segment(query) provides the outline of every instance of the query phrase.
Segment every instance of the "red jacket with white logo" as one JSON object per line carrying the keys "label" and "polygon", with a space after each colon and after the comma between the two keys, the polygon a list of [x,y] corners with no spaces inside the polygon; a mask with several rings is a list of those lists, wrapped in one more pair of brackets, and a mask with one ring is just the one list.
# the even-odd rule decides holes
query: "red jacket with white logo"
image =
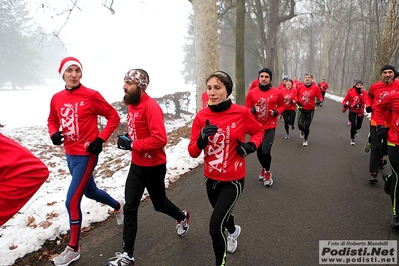
{"label": "red jacket with white logo", "polygon": [[[283,96],[285,105],[284,104],[284,109],[287,110],[296,110],[296,105],[295,101],[296,93],[296,89],[292,88],[289,91],[285,86],[281,91]],[[294,104],[293,102],[294,100]]]}
{"label": "red jacket with white logo", "polygon": [[[282,93],[281,91],[274,87],[272,87],[264,92],[258,87],[249,91],[246,97],[246,107],[251,111],[254,106],[260,107],[258,111],[254,114],[256,120],[263,125],[264,130],[276,128],[277,124],[277,119],[280,114],[284,111],[285,105]],[[271,113],[272,110],[278,110],[278,116],[273,116]]]}
{"label": "red jacket with white logo", "polygon": [[215,135],[208,138],[209,142],[204,151],[204,175],[212,180],[221,181],[230,181],[239,180],[245,177],[246,173],[246,163],[244,158],[237,153],[236,148],[238,146],[236,138],[245,143],[245,137],[247,134],[251,135],[249,142],[253,142],[257,148],[261,144],[264,134],[261,124],[257,122],[252,114],[248,111],[246,107],[232,103],[231,107],[226,110],[219,112],[213,112],[210,108],[206,108],[199,111],[193,121],[190,142],[188,147],[188,151],[191,157],[196,158],[201,154],[202,150],[198,148],[197,143],[201,130],[206,124],[206,120],[209,120],[210,124],[218,126],[218,131]]}
{"label": "red jacket with white logo", "polygon": [[[69,90],[65,89],[57,93],[52,97],[50,107],[50,113],[48,119],[48,129],[50,136],[59,131],[61,126],[64,137],[64,144],[65,152],[70,155],[89,155],[90,153],[86,152],[88,145],[98,136],[106,142],[110,136],[119,124],[120,118],[116,110],[101,96],[99,92],[80,85],[78,89]],[[107,119],[107,123],[102,131],[99,134],[98,123],[98,116],[102,116]]]}
{"label": "red jacket with white logo", "polygon": [[302,109],[305,110],[311,111],[315,109],[316,103],[316,98],[323,102],[324,100],[319,87],[313,83],[310,87],[306,87],[304,83],[302,83],[297,86],[297,91],[296,102],[298,102],[302,104]]}
{"label": "red jacket with white logo", "polygon": [[[395,145],[399,146],[399,91],[390,94],[380,100],[377,104],[374,112],[375,112],[376,122],[377,125],[384,125],[384,122],[386,122],[390,125],[390,129],[388,133],[387,141]],[[388,113],[389,121],[385,121],[386,113]]]}
{"label": "red jacket with white logo", "polygon": [[363,89],[361,90],[361,94],[360,94],[355,90],[357,89],[349,89],[345,97],[342,102],[343,105],[347,104],[349,108],[350,112],[356,113],[360,116],[362,116],[364,112],[364,108],[366,103],[367,95],[367,91]]}
{"label": "red jacket with white logo", "polygon": [[[158,103],[147,94],[144,94],[138,104],[133,105],[129,104],[128,107],[128,113],[127,124],[129,137],[133,141],[132,148],[132,162],[137,165],[142,166],[153,166],[167,163],[166,162],[166,155],[164,147],[167,143],[167,137],[164,122],[164,117],[163,112]],[[204,108],[205,110],[209,108]]]}
{"label": "red jacket with white logo", "polygon": [[[377,103],[390,94],[394,93],[399,90],[399,82],[398,80],[394,80],[393,82],[387,85],[381,81],[376,82],[371,85],[369,90],[368,95],[366,102],[366,107],[371,105],[373,112],[371,112],[371,122],[370,120],[371,125],[376,126],[376,122],[377,118],[378,120],[384,119],[384,121],[391,121],[390,114],[386,112],[376,112],[375,111],[377,107]],[[377,113],[379,114],[377,115],[384,115],[384,117],[382,118],[378,118],[376,117]],[[385,124],[386,128],[387,127],[391,126],[389,124]]]}

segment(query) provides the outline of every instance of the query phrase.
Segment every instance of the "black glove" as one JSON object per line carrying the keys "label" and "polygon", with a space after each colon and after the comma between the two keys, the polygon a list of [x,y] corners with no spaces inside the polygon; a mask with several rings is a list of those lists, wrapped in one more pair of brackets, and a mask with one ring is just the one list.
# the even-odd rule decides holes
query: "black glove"
{"label": "black glove", "polygon": [[98,136],[95,140],[90,143],[86,151],[91,153],[94,154],[98,154],[102,152],[102,145],[104,142],[104,140],[99,137]]}
{"label": "black glove", "polygon": [[51,136],[51,139],[54,145],[60,145],[62,144],[64,140],[63,141],[64,135],[63,137],[62,131],[59,131],[55,133]]}
{"label": "black glove", "polygon": [[377,137],[381,140],[384,139],[386,139],[387,135],[387,131],[385,127],[380,125],[377,125],[376,128]]}
{"label": "black glove", "polygon": [[278,116],[278,110],[272,110],[271,114],[272,112],[272,116]]}
{"label": "black glove", "polygon": [[199,137],[197,141],[197,145],[199,149],[203,149],[207,146],[208,142],[208,137],[216,134],[218,129],[219,128],[215,125],[210,125],[210,123],[208,119],[206,121],[206,126],[202,128]]}
{"label": "black glove", "polygon": [[252,115],[253,114],[257,113],[256,108],[254,105],[251,110]]}
{"label": "black glove", "polygon": [[291,103],[294,104],[296,103],[295,100],[291,100]]}
{"label": "black glove", "polygon": [[320,106],[321,105],[321,101],[317,100],[316,102],[316,106]]}
{"label": "black glove", "polygon": [[372,107],[370,106],[368,106],[365,108],[367,113],[369,113],[373,112]]}
{"label": "black glove", "polygon": [[125,150],[132,150],[132,140],[128,137],[128,133],[127,133],[123,135],[118,135],[117,138],[118,136],[117,144],[117,148]]}
{"label": "black glove", "polygon": [[253,142],[249,142],[245,143],[242,142],[238,139],[236,139],[238,146],[237,145],[236,150],[237,152],[240,156],[245,157],[249,154],[255,152],[256,148],[255,144]]}
{"label": "black glove", "polygon": [[344,104],[343,108],[348,108],[348,104]]}
{"label": "black glove", "polygon": [[296,103],[298,108],[302,108],[302,103],[298,102]]}

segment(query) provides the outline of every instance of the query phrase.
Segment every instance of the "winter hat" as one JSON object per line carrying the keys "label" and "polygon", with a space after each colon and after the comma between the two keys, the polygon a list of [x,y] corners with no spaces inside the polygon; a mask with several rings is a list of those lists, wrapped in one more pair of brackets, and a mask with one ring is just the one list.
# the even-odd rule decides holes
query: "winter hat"
{"label": "winter hat", "polygon": [[[125,75],[124,80],[128,80],[135,84],[135,85],[141,89],[145,92],[148,86],[149,82],[149,78],[144,75],[137,69],[129,69],[129,70]],[[143,71],[146,73],[144,70],[140,70]]]}
{"label": "winter hat", "polygon": [[395,74],[396,72],[395,67],[391,65],[385,65],[381,68],[380,75],[381,75],[383,71],[388,70],[392,70]]}
{"label": "winter hat", "polygon": [[229,96],[232,92],[233,86],[233,82],[231,78],[226,72],[222,71],[216,71],[210,76],[216,76],[214,77],[220,76],[224,77],[226,80],[225,82],[221,81],[225,84],[227,92],[227,96]]}
{"label": "winter hat", "polygon": [[259,79],[259,75],[264,72],[268,73],[270,77],[270,81],[272,81],[272,71],[271,70],[267,68],[264,68],[258,71],[258,77]]}
{"label": "winter hat", "polygon": [[58,71],[62,79],[65,72],[71,65],[75,65],[77,66],[83,71],[82,65],[81,64],[78,59],[77,59],[73,57],[65,57],[61,62]]}

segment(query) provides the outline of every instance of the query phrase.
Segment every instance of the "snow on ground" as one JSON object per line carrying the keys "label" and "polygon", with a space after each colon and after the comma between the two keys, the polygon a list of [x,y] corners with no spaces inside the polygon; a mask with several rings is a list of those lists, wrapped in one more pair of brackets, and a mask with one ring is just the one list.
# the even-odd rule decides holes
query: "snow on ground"
{"label": "snow on ground", "polygon": [[[52,145],[45,125],[25,127],[14,127],[7,123],[11,126],[0,129],[3,134],[15,140],[30,150],[49,167],[50,175],[48,179],[31,199],[16,215],[0,228],[0,265],[11,265],[19,258],[27,254],[40,249],[46,240],[53,240],[62,234],[66,234],[69,229],[68,215],[64,204],[67,191],[71,178],[66,163],[64,152],[62,147]],[[114,145],[106,144],[103,151],[100,155],[96,169],[106,169],[95,172],[97,186],[105,190],[116,199],[123,199],[125,181],[130,163],[130,152],[117,149]],[[203,163],[202,156],[194,159],[189,156],[187,149],[189,139],[182,139],[177,145],[166,148],[167,158],[167,174],[165,180],[166,185]],[[108,218],[111,213],[112,208],[83,197],[82,204],[83,219],[82,228],[90,226],[91,223],[100,222]],[[166,122],[167,132],[186,125],[193,119],[193,115],[183,115],[181,119]],[[327,94],[326,97],[336,101],[341,102],[343,98]],[[20,116],[15,124],[20,125],[22,121]],[[6,104],[0,98],[0,105]],[[48,104],[49,98],[44,97]]]}

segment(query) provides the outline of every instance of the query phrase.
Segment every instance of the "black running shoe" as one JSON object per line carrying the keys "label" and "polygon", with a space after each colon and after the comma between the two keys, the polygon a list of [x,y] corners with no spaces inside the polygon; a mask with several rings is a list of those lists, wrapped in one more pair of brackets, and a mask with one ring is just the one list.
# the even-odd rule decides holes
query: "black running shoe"
{"label": "black running shoe", "polygon": [[384,169],[384,167],[387,163],[388,162],[384,159],[382,159],[381,161],[380,159],[379,165],[379,169],[382,170]]}
{"label": "black running shoe", "polygon": [[372,173],[370,177],[369,183],[372,184],[378,183],[377,174],[378,173]]}
{"label": "black running shoe", "polygon": [[390,173],[386,173],[382,175],[382,177],[384,181],[384,192],[389,195],[390,195],[391,182],[392,180],[391,175]]}

